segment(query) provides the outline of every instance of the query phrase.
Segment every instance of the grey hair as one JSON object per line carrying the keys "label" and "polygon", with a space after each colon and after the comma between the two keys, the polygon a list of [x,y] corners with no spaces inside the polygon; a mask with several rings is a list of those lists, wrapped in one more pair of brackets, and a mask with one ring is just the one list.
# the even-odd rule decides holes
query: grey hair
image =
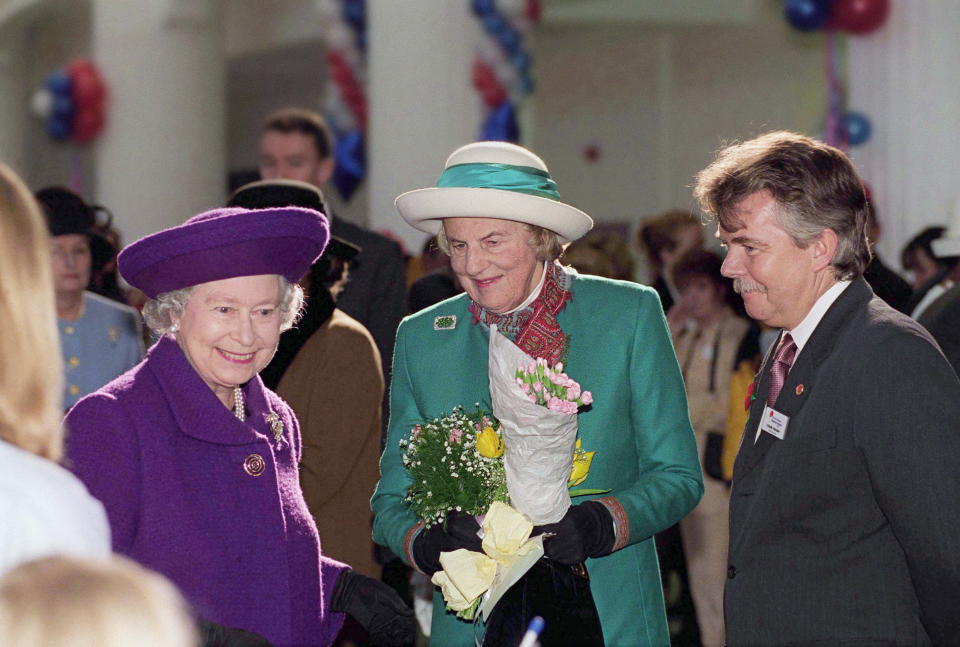
{"label": "grey hair", "polygon": [[[159,294],[155,299],[150,299],[144,304],[142,312],[144,322],[157,337],[177,332],[177,326],[174,322],[182,317],[193,287],[188,287]],[[297,283],[292,283],[282,276],[277,275],[282,293],[279,309],[281,314],[281,332],[293,327],[301,316],[304,304],[304,294],[302,289]]]}

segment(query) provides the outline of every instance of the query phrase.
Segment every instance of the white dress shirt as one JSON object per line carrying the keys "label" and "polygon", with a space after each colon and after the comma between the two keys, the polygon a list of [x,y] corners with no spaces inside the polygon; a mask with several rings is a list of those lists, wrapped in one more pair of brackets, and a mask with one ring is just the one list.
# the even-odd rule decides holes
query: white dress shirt
{"label": "white dress shirt", "polygon": [[[850,279],[837,282],[819,297],[802,321],[791,330],[781,333],[776,348],[782,343],[785,333],[789,333],[797,347],[797,351],[794,360],[794,364],[811,336],[830,307],[851,283]],[[756,432],[755,441],[759,438],[763,421],[761,420]],[[776,350],[772,356],[776,356]]]}

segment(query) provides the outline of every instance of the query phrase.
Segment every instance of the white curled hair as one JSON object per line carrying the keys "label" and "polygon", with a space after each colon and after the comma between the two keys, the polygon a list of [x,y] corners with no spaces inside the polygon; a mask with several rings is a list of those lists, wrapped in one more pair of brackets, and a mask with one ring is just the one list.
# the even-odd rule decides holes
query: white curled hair
{"label": "white curled hair", "polygon": [[[155,335],[159,337],[176,332],[175,320],[179,320],[183,314],[193,288],[188,287],[159,294],[155,299],[149,299],[145,304],[142,311],[144,322]],[[292,283],[282,276],[278,276],[280,287],[282,293],[279,308],[281,316],[281,332],[293,327],[301,316],[304,303],[304,294],[302,289],[297,283]]]}

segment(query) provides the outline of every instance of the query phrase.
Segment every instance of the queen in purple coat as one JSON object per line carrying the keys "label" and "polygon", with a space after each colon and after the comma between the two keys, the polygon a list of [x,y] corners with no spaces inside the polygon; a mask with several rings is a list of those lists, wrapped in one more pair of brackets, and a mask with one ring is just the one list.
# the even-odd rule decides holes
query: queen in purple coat
{"label": "queen in purple coat", "polygon": [[302,447],[298,423],[290,407],[264,386],[257,374],[273,357],[281,331],[293,325],[304,299],[297,282],[323,251],[329,236],[324,216],[307,208],[258,209],[221,209],[196,216],[184,224],[140,239],[121,253],[118,266],[125,279],[150,297],[144,317],[160,338],[138,366],[77,403],[67,416],[69,465],[107,509],[115,550],[169,577],[193,605],[198,616],[221,626],[255,632],[276,645],[327,645],[335,639],[347,612],[370,633],[371,643],[392,644],[412,638],[413,616],[392,589],[322,555],[317,530],[302,496],[297,473]]}

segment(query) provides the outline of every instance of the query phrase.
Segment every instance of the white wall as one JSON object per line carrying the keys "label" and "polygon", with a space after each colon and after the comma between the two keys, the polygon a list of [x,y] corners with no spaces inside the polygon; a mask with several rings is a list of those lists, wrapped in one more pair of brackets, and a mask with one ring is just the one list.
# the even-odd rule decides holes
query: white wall
{"label": "white wall", "polygon": [[[691,189],[696,172],[708,164],[723,141],[749,137],[774,128],[787,128],[818,136],[823,108],[822,36],[797,36],[775,10],[766,5],[753,22],[703,26],[574,25],[540,26],[536,38],[536,78],[534,147],[546,160],[559,183],[561,195],[602,222],[634,221],[669,208],[693,208]],[[593,164],[581,154],[585,146],[598,143],[602,156]]]}

